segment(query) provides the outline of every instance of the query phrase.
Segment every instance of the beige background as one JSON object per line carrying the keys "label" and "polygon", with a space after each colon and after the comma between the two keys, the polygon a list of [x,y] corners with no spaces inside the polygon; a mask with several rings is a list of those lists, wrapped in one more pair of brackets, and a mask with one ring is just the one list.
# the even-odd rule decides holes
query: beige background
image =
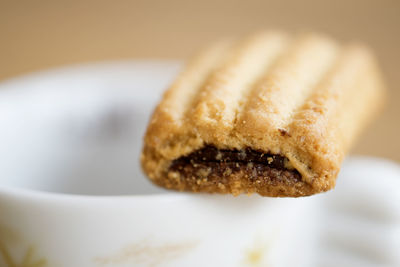
{"label": "beige background", "polygon": [[326,32],[343,40],[357,39],[369,43],[377,53],[386,77],[390,95],[388,105],[382,117],[370,127],[357,144],[352,152],[385,157],[400,161],[400,85],[400,1],[335,0],[327,1],[320,0],[228,1],[207,0],[189,1],[149,1],[55,0],[23,0],[10,1],[0,0],[0,80],[33,71],[74,63],[104,60],[147,58],[174,58],[182,59],[191,54],[194,50],[208,42],[223,35],[240,34],[255,30],[275,27],[291,31],[312,29]]}

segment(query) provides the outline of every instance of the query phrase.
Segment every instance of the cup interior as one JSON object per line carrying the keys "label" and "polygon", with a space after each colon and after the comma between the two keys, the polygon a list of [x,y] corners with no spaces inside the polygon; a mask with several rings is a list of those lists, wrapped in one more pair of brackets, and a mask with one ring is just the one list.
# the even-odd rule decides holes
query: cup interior
{"label": "cup interior", "polygon": [[151,112],[163,91],[179,68],[179,64],[170,62],[162,64],[145,62],[141,63],[108,64],[78,67],[39,74],[0,85],[0,171],[0,186],[7,186],[58,193],[93,195],[137,195],[161,193],[165,191],[151,184],[141,171],[139,162],[143,135]]}

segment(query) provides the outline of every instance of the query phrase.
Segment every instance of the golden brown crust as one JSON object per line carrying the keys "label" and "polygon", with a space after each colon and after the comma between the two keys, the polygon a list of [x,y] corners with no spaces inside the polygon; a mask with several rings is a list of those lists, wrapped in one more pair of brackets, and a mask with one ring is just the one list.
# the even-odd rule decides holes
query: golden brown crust
{"label": "golden brown crust", "polygon": [[[322,35],[306,34],[291,38],[281,32],[264,32],[235,43],[224,42],[216,44],[192,61],[166,93],[154,113],[147,130],[142,157],[143,169],[153,182],[165,187],[179,190],[224,193],[256,193],[269,196],[304,196],[326,191],[334,187],[342,160],[360,132],[382,105],[384,88],[372,54],[366,47],[355,44],[344,46]],[[286,157],[290,163],[301,175],[301,181],[297,183],[250,183],[246,171],[241,170],[225,177],[221,186],[216,176],[208,180],[190,177],[186,174],[170,170],[171,162],[201,148],[208,144],[221,149],[244,149],[249,148]]]}

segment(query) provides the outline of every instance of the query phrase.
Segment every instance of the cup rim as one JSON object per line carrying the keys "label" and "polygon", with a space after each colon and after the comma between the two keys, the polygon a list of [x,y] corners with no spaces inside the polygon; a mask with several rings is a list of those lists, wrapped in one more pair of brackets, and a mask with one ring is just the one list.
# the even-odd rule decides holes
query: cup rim
{"label": "cup rim", "polygon": [[100,195],[78,194],[65,193],[55,192],[51,192],[26,188],[17,187],[13,186],[8,186],[0,185],[0,195],[5,195],[10,196],[15,198],[32,199],[52,200],[65,201],[105,201],[103,200],[112,201],[141,200],[146,200],[153,199],[151,200],[162,199],[164,200],[169,199],[178,199],[187,198],[189,195],[189,193],[181,192],[171,192],[148,194],[135,194],[129,195],[125,194],[117,195]]}

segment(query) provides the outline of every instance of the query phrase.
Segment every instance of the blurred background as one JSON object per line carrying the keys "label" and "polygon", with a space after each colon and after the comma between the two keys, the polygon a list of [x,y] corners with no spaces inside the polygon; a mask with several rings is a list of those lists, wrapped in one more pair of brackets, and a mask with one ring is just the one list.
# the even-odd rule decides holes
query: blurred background
{"label": "blurred background", "polygon": [[75,1],[60,0],[14,1],[0,0],[0,81],[27,73],[65,65],[97,61],[143,59],[172,59],[183,60],[192,54],[195,50],[213,40],[228,35],[238,35],[262,29],[277,28],[290,31],[307,30],[323,31],[344,41],[353,40],[360,40],[367,43],[376,51],[384,73],[389,90],[388,104],[382,116],[364,134],[352,152],[389,158],[400,162],[400,89],[400,1],[392,0],[330,0],[308,0],[296,1],[280,0],[258,1],[254,0],[240,1],[213,1],[209,0],[195,1],[120,1],[87,0]]}

